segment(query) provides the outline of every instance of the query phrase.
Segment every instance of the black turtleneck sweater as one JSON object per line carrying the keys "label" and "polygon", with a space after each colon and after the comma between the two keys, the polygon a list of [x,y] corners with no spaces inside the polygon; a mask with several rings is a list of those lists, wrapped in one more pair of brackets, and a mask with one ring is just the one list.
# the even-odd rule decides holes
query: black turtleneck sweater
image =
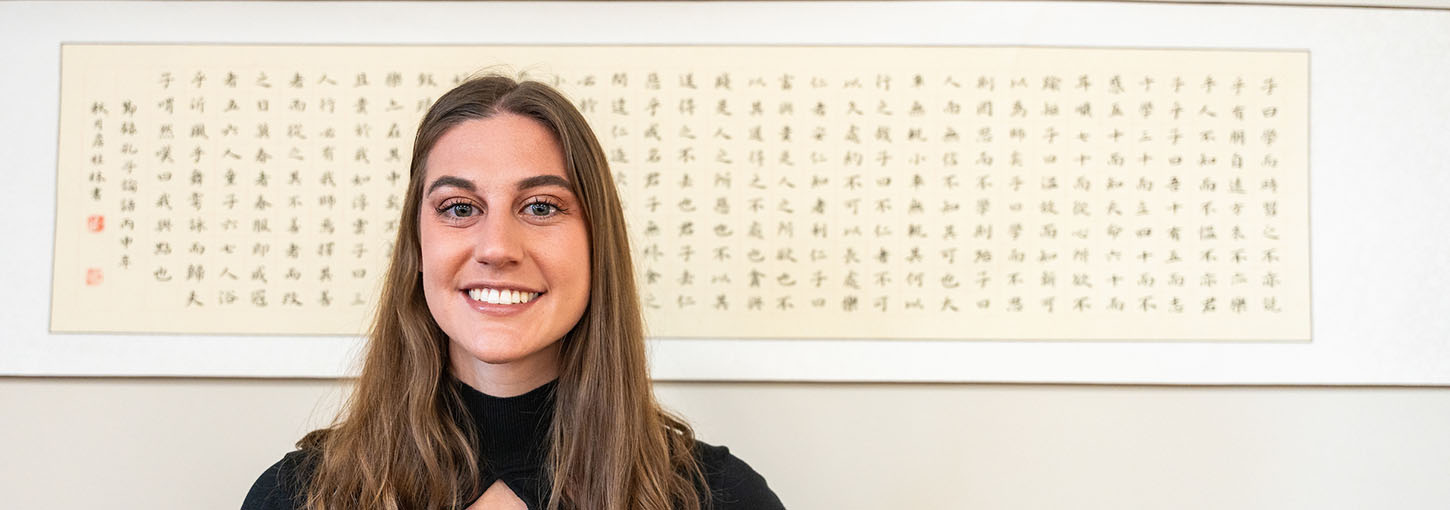
{"label": "black turtleneck sweater", "polygon": [[[454,379],[452,383],[457,388],[465,405],[466,416],[458,416],[459,420],[471,420],[479,434],[479,448],[482,458],[479,470],[483,475],[480,492],[501,479],[531,510],[544,510],[547,506],[550,487],[543,471],[548,449],[548,428],[553,416],[555,380],[522,395],[505,398],[490,396]],[[761,476],[726,448],[696,441],[695,453],[710,489],[709,502],[715,510],[783,510],[783,505]],[[242,504],[242,510],[303,510],[305,485],[314,466],[315,457],[309,452],[299,450],[290,453],[269,468],[257,479]],[[459,508],[466,508],[481,492],[461,500]]]}

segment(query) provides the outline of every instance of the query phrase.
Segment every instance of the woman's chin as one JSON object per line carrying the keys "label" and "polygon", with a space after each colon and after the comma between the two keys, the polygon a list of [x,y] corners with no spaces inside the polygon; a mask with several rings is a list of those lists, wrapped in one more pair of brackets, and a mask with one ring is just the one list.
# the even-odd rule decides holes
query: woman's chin
{"label": "woman's chin", "polygon": [[515,363],[526,360],[548,349],[550,345],[534,346],[526,345],[522,342],[504,342],[479,340],[477,341],[453,341],[451,347],[451,354],[458,357],[460,361],[475,361],[493,365],[503,365]]}
{"label": "woman's chin", "polygon": [[527,357],[526,354],[514,349],[492,348],[484,348],[482,349],[464,349],[463,353],[466,358],[462,361],[475,361],[493,365],[502,365],[516,362]]}

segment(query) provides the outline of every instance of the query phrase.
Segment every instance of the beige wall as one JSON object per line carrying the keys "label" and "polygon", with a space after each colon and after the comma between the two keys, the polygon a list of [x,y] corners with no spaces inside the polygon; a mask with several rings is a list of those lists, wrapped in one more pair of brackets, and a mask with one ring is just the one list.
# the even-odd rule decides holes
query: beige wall
{"label": "beige wall", "polygon": [[[706,441],[726,445],[761,472],[791,509],[1294,509],[1450,509],[1450,388],[1234,388],[908,384],[660,383],[657,390],[665,403],[691,418]],[[283,454],[304,431],[328,420],[345,388],[337,381],[277,380],[0,378],[0,509],[235,509],[256,475]]]}

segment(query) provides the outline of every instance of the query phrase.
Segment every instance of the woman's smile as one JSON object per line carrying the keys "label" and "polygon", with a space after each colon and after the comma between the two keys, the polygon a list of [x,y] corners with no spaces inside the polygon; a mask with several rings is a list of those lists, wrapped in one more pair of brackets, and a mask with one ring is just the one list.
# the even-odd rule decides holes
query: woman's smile
{"label": "woman's smile", "polygon": [[474,300],[490,303],[507,305],[509,304],[526,303],[541,295],[536,292],[521,292],[516,290],[482,289],[473,289],[466,292]]}
{"label": "woman's smile", "polygon": [[461,293],[472,309],[491,316],[507,316],[521,313],[544,296],[540,293],[528,292],[521,292],[514,290],[484,289],[471,289]]}

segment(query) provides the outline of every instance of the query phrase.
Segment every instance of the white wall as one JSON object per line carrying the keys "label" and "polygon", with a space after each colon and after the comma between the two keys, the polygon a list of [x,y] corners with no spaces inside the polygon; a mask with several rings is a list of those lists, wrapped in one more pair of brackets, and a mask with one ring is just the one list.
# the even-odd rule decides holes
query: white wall
{"label": "white wall", "polygon": [[[880,384],[659,383],[660,399],[692,420],[705,441],[726,445],[763,474],[790,509],[1074,509],[1231,509],[1236,510],[1445,509],[1450,500],[1450,388],[1232,387]],[[325,380],[0,378],[0,509],[236,509],[253,480],[307,430],[329,420],[346,384]]]}

